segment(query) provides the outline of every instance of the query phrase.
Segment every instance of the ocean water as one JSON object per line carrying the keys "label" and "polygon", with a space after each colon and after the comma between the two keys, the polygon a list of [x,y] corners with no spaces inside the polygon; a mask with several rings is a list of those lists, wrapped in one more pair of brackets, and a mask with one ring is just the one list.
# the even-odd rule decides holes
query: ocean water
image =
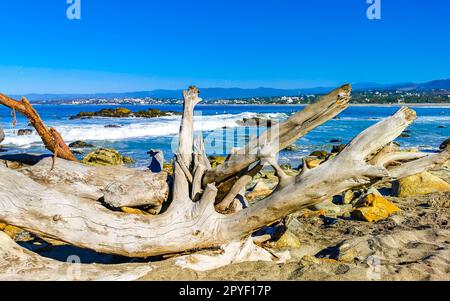
{"label": "ocean water", "polygon": [[[116,108],[116,105],[36,105],[35,107],[46,124],[56,128],[68,143],[78,140],[83,140],[91,143],[98,147],[115,148],[125,155],[129,155],[135,159],[134,167],[144,168],[150,161],[147,151],[151,149],[163,150],[166,160],[171,159],[176,146],[181,116],[173,116],[149,119],[135,118],[101,118],[72,120],[68,118],[82,111],[95,111],[105,108]],[[264,105],[257,106],[247,105],[198,105],[195,112],[195,130],[202,133],[206,142],[208,155],[220,155],[228,153],[232,147],[242,146],[251,135],[256,135],[263,129],[239,127],[235,121],[258,116],[282,120],[304,107],[298,106]],[[343,143],[347,143],[360,132],[380,120],[394,113],[400,108],[390,107],[355,106],[347,109],[335,119],[329,121],[297,141],[298,151],[281,151],[280,156],[281,163],[289,163],[296,167],[304,156],[317,149],[330,150],[334,143],[329,142],[333,139],[338,139]],[[415,147],[425,151],[436,151],[441,142],[450,136],[450,106],[448,107],[415,107],[418,117],[414,124],[409,128],[411,137],[396,139],[403,147]],[[49,153],[43,146],[40,137],[36,134],[25,136],[17,136],[17,130],[29,128],[27,120],[17,113],[17,125],[12,127],[13,119],[9,108],[0,107],[0,123],[7,137],[2,143],[2,154],[26,152],[39,153]],[[181,112],[183,106],[171,105],[135,105],[133,106],[124,106],[134,111],[151,108]],[[121,128],[106,128],[105,125],[118,124]],[[77,156],[81,159],[90,149],[85,149],[83,154]]]}

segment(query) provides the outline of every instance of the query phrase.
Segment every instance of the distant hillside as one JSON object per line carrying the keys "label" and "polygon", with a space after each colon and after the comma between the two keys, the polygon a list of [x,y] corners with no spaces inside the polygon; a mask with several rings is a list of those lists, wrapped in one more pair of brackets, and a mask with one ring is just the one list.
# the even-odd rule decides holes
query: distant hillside
{"label": "distant hillside", "polygon": [[[297,89],[280,89],[259,87],[251,89],[235,88],[200,88],[202,98],[207,99],[218,99],[222,98],[227,99],[261,97],[294,96],[309,94],[319,94],[326,93],[335,87],[321,87]],[[129,98],[143,98],[147,97],[152,98],[180,98],[182,94],[182,90],[171,90],[157,89],[159,90],[116,93],[80,94],[33,94],[25,95],[30,101],[48,101],[99,98],[109,99],[120,98],[118,99]],[[450,91],[450,78],[443,80],[436,80],[424,83],[409,83],[389,84],[367,83],[359,83],[353,84],[354,91],[373,90],[401,90],[405,91],[412,90],[446,90]],[[16,98],[20,98],[22,95],[12,95]]]}

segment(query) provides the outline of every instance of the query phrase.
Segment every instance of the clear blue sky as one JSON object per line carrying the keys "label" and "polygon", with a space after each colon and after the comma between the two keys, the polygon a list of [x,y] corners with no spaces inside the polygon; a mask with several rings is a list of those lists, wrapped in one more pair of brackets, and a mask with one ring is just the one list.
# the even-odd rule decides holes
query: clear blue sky
{"label": "clear blue sky", "polygon": [[322,85],[335,85],[345,82],[379,82],[383,83],[411,81],[417,82],[450,77],[450,0],[382,0],[382,20],[367,20],[366,13],[368,5],[365,0],[177,0],[81,0],[81,20],[70,21],[66,18],[67,0],[0,0],[0,91],[8,93],[77,93],[149,90],[159,88],[180,88],[192,83],[202,87],[260,87],[300,88]]}

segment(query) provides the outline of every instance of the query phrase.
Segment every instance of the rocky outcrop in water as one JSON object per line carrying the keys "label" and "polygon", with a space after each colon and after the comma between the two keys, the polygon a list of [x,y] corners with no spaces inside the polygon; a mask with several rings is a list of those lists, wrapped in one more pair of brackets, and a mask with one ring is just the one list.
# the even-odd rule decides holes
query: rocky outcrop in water
{"label": "rocky outcrop in water", "polygon": [[90,148],[95,146],[84,141],[78,140],[80,141],[76,141],[69,144],[69,147],[72,148]]}
{"label": "rocky outcrop in water", "polygon": [[99,111],[95,112],[81,112],[74,116],[71,116],[70,119],[85,119],[97,117],[123,118],[129,117],[150,118],[166,116],[177,115],[178,113],[170,111],[163,111],[156,109],[141,110],[134,112],[129,109],[125,108],[117,108],[115,109],[103,109]]}
{"label": "rocky outcrop in water", "polygon": [[19,129],[17,133],[18,136],[21,136],[32,135],[33,131],[30,129]]}

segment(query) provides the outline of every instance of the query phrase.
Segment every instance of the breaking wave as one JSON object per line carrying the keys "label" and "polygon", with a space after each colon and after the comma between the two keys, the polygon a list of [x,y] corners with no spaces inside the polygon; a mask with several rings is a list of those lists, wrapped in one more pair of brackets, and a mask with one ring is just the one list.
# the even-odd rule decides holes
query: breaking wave
{"label": "breaking wave", "polygon": [[[54,125],[68,143],[79,140],[95,141],[132,139],[150,137],[170,136],[178,134],[180,125],[180,116],[165,117],[149,119],[143,119],[137,118],[131,119],[109,118],[101,118],[89,120],[66,120]],[[194,116],[194,129],[197,131],[213,131],[224,127],[231,128],[238,126],[236,121],[246,118],[262,117],[281,120],[288,116],[282,113],[259,114],[250,112],[245,112],[238,114],[230,114],[207,116]],[[36,144],[42,144],[40,137],[35,133],[31,135],[23,136],[17,136],[12,128],[7,128],[5,131],[6,137],[2,144],[12,146],[26,148]],[[120,128],[105,128],[109,124],[117,124],[121,126]]]}

